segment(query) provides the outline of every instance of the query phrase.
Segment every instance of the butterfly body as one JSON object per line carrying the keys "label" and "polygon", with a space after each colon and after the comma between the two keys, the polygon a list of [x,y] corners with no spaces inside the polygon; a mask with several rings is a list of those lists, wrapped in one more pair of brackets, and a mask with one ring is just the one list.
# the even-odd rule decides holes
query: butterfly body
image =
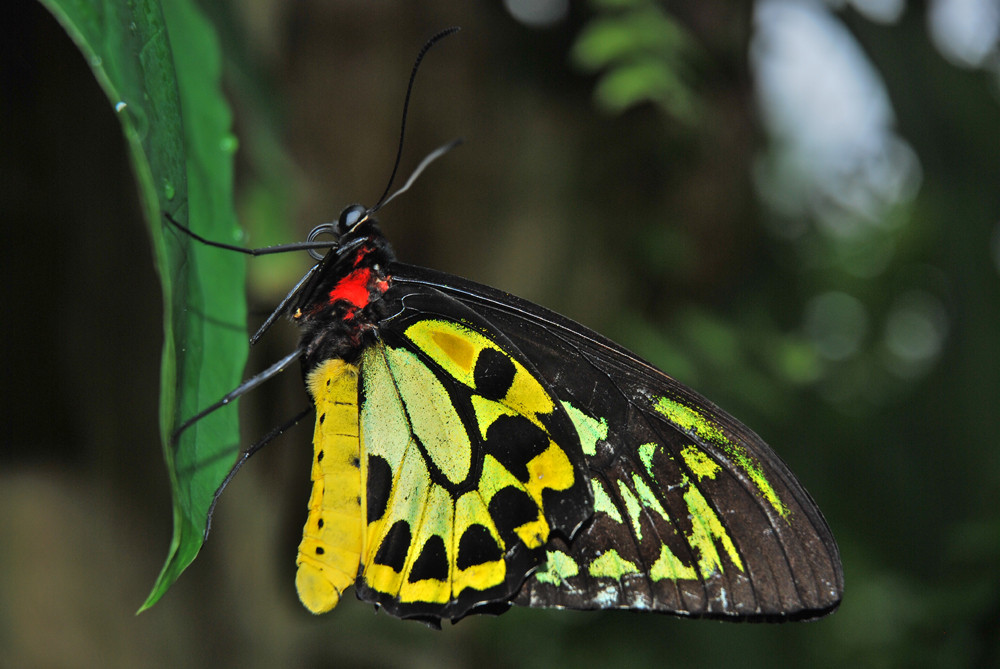
{"label": "butterfly body", "polygon": [[392,249],[381,233],[374,219],[348,219],[343,215],[338,249],[350,249],[347,253],[334,251],[324,256],[312,278],[303,288],[294,307],[291,319],[301,328],[301,339],[305,353],[304,369],[308,374],[321,360],[338,359],[356,362],[364,345],[370,343],[372,331],[385,314],[388,304],[382,297],[389,288],[388,265],[394,261]]}
{"label": "butterfly body", "polygon": [[561,316],[497,290],[448,275],[398,263],[375,222],[362,206],[345,209],[336,227],[337,245],[323,259],[288,311],[302,329],[303,370],[317,410],[309,517],[299,551],[297,584],[302,602],[315,613],[330,610],[353,581],[358,595],[397,616],[435,622],[479,612],[503,612],[511,603],[584,609],[629,608],[729,619],[776,620],[816,617],[836,608],[843,585],[838,550],[817,507],[777,456],[755,434],[697,394],[614,343]]}

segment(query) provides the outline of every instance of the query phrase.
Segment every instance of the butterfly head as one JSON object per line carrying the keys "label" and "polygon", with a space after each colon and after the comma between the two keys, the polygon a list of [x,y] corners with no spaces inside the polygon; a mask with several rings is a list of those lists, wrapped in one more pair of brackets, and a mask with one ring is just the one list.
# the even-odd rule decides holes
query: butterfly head
{"label": "butterfly head", "polygon": [[368,208],[360,204],[352,204],[342,210],[338,218],[335,228],[338,238],[342,238],[347,235],[357,227],[369,219],[371,213]]}
{"label": "butterfly head", "polygon": [[307,238],[307,242],[315,242],[318,238],[331,235],[334,239],[330,244],[330,251],[322,252],[314,248],[309,248],[309,253],[315,260],[322,261],[331,251],[334,258],[345,256],[352,252],[360,244],[359,240],[372,235],[381,236],[375,220],[372,216],[373,211],[360,204],[353,204],[343,209],[335,222],[324,223],[317,226],[311,230]]}

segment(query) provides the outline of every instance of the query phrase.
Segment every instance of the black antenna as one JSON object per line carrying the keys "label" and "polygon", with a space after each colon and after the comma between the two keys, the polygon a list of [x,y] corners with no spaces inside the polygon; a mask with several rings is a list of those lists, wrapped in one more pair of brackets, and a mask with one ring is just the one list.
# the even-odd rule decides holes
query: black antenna
{"label": "black antenna", "polygon": [[400,163],[403,148],[408,108],[409,103],[414,84],[415,78],[422,60],[431,47],[442,39],[459,31],[460,27],[456,26],[441,31],[430,38],[424,45],[420,51],[413,66],[404,102],[400,135],[394,166],[384,191],[374,206],[370,208],[368,212],[374,212],[382,206],[391,188]]}

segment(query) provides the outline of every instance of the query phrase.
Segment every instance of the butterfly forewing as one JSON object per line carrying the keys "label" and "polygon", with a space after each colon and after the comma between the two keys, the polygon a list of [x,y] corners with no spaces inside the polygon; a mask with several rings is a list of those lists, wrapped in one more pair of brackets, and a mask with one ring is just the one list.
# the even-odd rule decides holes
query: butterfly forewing
{"label": "butterfly forewing", "polygon": [[546,380],[578,432],[594,502],[593,519],[572,537],[554,537],[546,546],[545,564],[528,578],[513,601],[520,605],[578,608],[634,608],[701,616],[749,619],[809,618],[829,612],[839,603],[843,579],[836,545],[819,510],[785,465],[757,435],[700,396],[604,338],[556,314],[493,289],[425,269],[394,266],[395,285],[425,294],[429,285],[473,310],[484,327],[495,330]]}

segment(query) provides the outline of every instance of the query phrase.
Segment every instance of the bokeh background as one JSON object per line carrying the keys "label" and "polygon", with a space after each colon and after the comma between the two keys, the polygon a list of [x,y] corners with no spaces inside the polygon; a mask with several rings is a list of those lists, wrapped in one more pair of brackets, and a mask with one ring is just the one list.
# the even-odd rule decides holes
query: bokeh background
{"label": "bokeh background", "polygon": [[[236,118],[238,211],[254,246],[295,240],[351,202],[377,199],[394,158],[403,93],[416,50],[431,33],[456,23],[464,30],[430,52],[416,85],[403,166],[405,174],[431,149],[459,135],[467,140],[379,215],[401,258],[488,283],[553,308],[620,341],[736,414],[772,444],[819,502],[841,546],[847,587],[841,611],[821,622],[775,626],[728,624],[616,612],[585,613],[515,609],[499,618],[474,618],[436,632],[383,615],[349,597],[333,613],[315,619],[297,604],[293,562],[309,489],[310,427],[299,427],[255,457],[225,493],[209,540],[197,561],[158,605],[135,617],[166,555],[171,529],[169,489],[157,434],[161,299],[119,126],[82,56],[40,4],[14,0],[0,23],[0,184],[3,378],[0,462],[0,667],[267,667],[854,666],[998,666],[1000,653],[1000,7],[995,0],[710,1],[658,3],[643,0],[460,2],[204,2],[227,54],[226,84]],[[308,401],[294,372],[242,402],[246,444],[292,414]],[[309,264],[302,256],[250,260],[251,312],[258,323]],[[283,325],[252,353],[248,374],[293,348],[296,332]]]}

